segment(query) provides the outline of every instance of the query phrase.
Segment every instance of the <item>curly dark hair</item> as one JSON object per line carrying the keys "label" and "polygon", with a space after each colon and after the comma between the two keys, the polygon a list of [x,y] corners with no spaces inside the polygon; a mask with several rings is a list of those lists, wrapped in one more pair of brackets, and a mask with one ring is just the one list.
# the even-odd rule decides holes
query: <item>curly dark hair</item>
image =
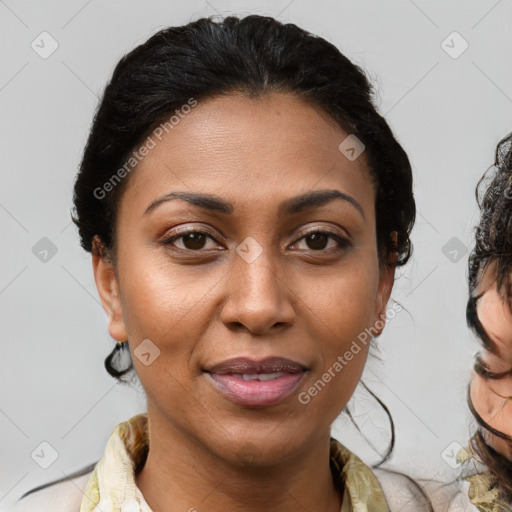
{"label": "curly dark hair", "polygon": [[[475,229],[475,245],[469,257],[468,270],[469,297],[467,302],[466,315],[468,325],[489,352],[496,354],[497,348],[478,318],[477,305],[482,294],[476,295],[475,291],[485,270],[492,264],[496,271],[496,287],[498,292],[508,304],[512,312],[512,132],[500,141],[496,149],[494,165],[482,176],[476,188],[476,197],[480,210],[480,220]],[[493,474],[494,482],[499,491],[501,501],[512,505],[512,461],[497,452],[486,442],[482,429],[509,442],[512,448],[512,437],[491,427],[483,419],[475,408],[468,391],[468,405],[480,427],[471,440],[471,447],[481,462],[485,464]],[[485,379],[503,379],[512,375],[512,369],[498,373],[492,372],[478,354],[474,366],[475,372]]]}

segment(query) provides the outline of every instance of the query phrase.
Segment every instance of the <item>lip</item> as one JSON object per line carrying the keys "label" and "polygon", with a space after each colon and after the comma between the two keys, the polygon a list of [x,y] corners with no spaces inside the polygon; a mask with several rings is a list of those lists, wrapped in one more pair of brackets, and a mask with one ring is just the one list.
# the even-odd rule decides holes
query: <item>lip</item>
{"label": "lip", "polygon": [[[228,360],[214,365],[204,370],[205,375],[215,388],[221,391],[226,398],[235,403],[240,405],[258,407],[264,407],[279,403],[289,396],[299,385],[308,370],[304,365],[293,360],[281,357],[271,357],[258,361],[249,358],[241,357]],[[247,380],[243,379],[244,374],[253,376],[257,374],[279,374],[274,378],[267,380]]]}
{"label": "lip", "polygon": [[247,373],[275,373],[283,371],[290,373],[294,373],[307,370],[308,368],[300,363],[283,357],[271,356],[259,361],[244,357],[233,358],[216,364],[203,370],[213,374],[224,375],[232,373],[242,374]]}

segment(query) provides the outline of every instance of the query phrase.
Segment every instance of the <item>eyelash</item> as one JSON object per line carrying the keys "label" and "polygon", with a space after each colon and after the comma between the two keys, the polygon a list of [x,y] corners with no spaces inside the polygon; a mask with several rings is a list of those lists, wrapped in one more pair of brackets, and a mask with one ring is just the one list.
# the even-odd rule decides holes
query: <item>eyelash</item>
{"label": "eyelash", "polygon": [[[338,251],[345,250],[351,246],[349,240],[339,235],[327,230],[318,229],[314,229],[305,233],[294,242],[295,244],[313,234],[321,234],[326,235],[337,242],[338,247],[334,248],[317,250],[313,249],[308,249],[315,253]],[[166,238],[160,242],[161,245],[168,246],[172,246],[173,242],[191,234],[200,234],[207,235],[208,237],[216,242],[215,238],[208,232],[195,229],[191,229],[189,230],[185,230],[179,233]],[[184,252],[197,253],[204,252],[204,249],[192,250],[194,249],[184,249],[175,247],[176,250]]]}

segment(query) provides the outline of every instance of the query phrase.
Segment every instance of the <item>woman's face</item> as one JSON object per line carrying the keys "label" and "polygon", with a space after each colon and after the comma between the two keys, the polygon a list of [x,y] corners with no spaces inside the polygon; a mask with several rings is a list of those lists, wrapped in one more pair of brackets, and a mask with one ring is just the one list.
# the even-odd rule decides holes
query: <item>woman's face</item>
{"label": "woman's face", "polygon": [[[495,267],[491,266],[484,273],[476,291],[477,294],[484,293],[478,302],[477,311],[480,322],[497,349],[496,355],[484,349],[482,359],[488,366],[491,371],[497,373],[506,372],[512,368],[512,314],[508,306],[496,289],[496,280]],[[512,401],[506,397],[512,396],[512,380],[510,376],[500,380],[490,380],[486,381],[476,373],[472,385],[472,398],[475,408],[482,418],[492,427],[512,437]],[[512,451],[508,442],[484,430],[488,443],[502,453],[512,459]]]}
{"label": "woman's face", "polygon": [[[119,205],[117,279],[110,264],[95,256],[93,260],[97,287],[110,318],[109,331],[114,340],[128,340],[135,368],[146,393],[152,430],[168,431],[193,440],[223,459],[238,462],[250,445],[256,450],[250,456],[267,462],[283,460],[324,436],[351,396],[363,370],[369,346],[368,331],[385,311],[394,278],[393,267],[379,267],[376,242],[375,195],[364,154],[349,160],[338,148],[348,135],[326,115],[291,95],[271,94],[255,100],[236,94],[200,103],[160,140],[134,171]],[[258,368],[257,363],[270,358],[285,358],[289,364],[276,364]],[[189,199],[170,195],[189,194]]]}

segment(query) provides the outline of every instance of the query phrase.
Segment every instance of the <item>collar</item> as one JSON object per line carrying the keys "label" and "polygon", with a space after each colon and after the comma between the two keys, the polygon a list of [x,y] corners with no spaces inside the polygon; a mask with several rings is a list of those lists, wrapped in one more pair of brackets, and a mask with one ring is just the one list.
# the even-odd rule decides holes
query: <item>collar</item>
{"label": "collar", "polygon": [[[117,425],[109,438],[104,455],[97,463],[88,481],[82,502],[80,512],[95,512],[99,510],[106,512],[152,512],[135,482],[135,476],[145,463],[149,448],[148,413],[134,415],[131,419]],[[332,436],[330,442],[330,465],[334,480],[343,497],[341,512],[390,512],[380,484],[370,468]]]}

